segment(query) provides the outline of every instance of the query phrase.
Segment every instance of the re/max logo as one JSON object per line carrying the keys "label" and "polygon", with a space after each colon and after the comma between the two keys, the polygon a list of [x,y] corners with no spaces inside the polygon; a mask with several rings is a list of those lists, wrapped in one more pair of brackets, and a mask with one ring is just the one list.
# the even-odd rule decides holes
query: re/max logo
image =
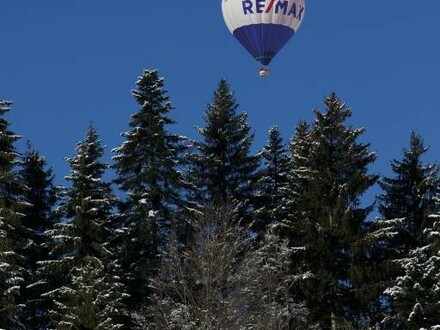
{"label": "re/max logo", "polygon": [[292,5],[289,5],[289,0],[242,0],[242,6],[244,15],[252,14],[257,13],[268,13],[272,10],[274,10],[276,14],[280,13],[284,15],[291,15],[300,20],[302,19],[302,16],[305,9],[302,5],[297,7],[297,3],[292,1]]}

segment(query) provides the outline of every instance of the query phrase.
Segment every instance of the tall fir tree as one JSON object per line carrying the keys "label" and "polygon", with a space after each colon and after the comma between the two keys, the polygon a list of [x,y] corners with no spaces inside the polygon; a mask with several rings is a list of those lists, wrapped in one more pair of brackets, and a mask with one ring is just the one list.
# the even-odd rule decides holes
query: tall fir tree
{"label": "tall fir tree", "polygon": [[25,215],[21,220],[22,225],[36,232],[41,237],[43,233],[53,225],[56,220],[56,216],[53,211],[57,201],[57,190],[54,184],[54,176],[52,167],[48,168],[46,158],[33,148],[28,141],[27,150],[22,157],[19,173],[19,180],[27,185],[27,189],[25,192],[26,201],[32,205],[26,210]]}
{"label": "tall fir tree", "polygon": [[46,169],[47,165],[46,159],[34,150],[28,142],[28,148],[22,157],[20,168],[18,175],[20,180],[28,187],[24,193],[24,198],[30,205],[25,211],[25,216],[20,220],[21,225],[24,229],[24,235],[29,241],[22,253],[26,261],[26,267],[28,270],[26,280],[26,286],[22,288],[21,297],[24,307],[21,312],[21,321],[27,328],[36,329],[44,328],[48,320],[45,311],[44,301],[40,297],[39,285],[32,285],[38,282],[38,278],[36,274],[37,266],[37,261],[47,260],[48,255],[48,251],[42,247],[46,240],[45,232],[53,227],[56,220],[56,216],[54,210],[57,199],[57,190],[53,182],[54,176],[52,168]]}
{"label": "tall fir tree", "polygon": [[20,328],[17,318],[17,313],[19,309],[19,300],[20,286],[23,285],[26,272],[24,261],[24,257],[19,253],[27,243],[23,237],[19,222],[27,205],[22,199],[23,193],[27,188],[18,180],[15,171],[19,155],[14,145],[20,137],[9,129],[10,124],[5,118],[6,113],[9,112],[12,102],[0,100],[0,328],[9,329],[16,327]]}
{"label": "tall fir tree", "polygon": [[364,233],[364,224],[371,207],[364,208],[360,207],[360,197],[376,182],[376,175],[368,174],[368,167],[377,156],[369,150],[369,145],[358,141],[365,129],[355,129],[345,123],[351,117],[351,110],[333,93],[325,100],[326,112],[315,111],[316,118],[309,133],[305,124],[298,128],[291,148],[300,154],[293,154],[297,162],[290,177],[294,180],[290,185],[294,191],[289,194],[296,199],[290,203],[295,206],[291,222],[297,233],[296,245],[304,246],[303,262],[312,275],[302,289],[313,319],[320,323],[322,327],[334,329],[349,324],[356,327],[361,326],[362,306],[360,298],[357,294],[360,285],[355,275],[359,267],[358,260],[362,259],[356,246]]}
{"label": "tall fir tree", "polygon": [[109,222],[115,202],[115,198],[111,190],[110,184],[103,181],[102,177],[108,165],[101,161],[104,150],[95,128],[90,125],[85,140],[77,144],[77,155],[67,159],[71,167],[71,172],[65,179],[71,182],[71,187],[66,189],[66,198],[60,207],[60,212],[64,215],[65,220],[56,224],[54,229],[48,231],[49,239],[50,255],[52,259],[39,262],[41,275],[45,278],[50,290],[41,296],[53,301],[53,305],[49,311],[53,325],[58,329],[117,329],[122,327],[121,319],[126,313],[122,302],[126,297],[125,290],[119,279],[118,263],[114,255],[108,248],[108,240],[111,236],[110,226]]}
{"label": "tall fir tree", "polygon": [[241,215],[250,220],[249,210],[254,201],[255,185],[257,178],[257,171],[259,164],[259,157],[250,154],[250,149],[254,139],[250,126],[247,122],[247,113],[238,114],[237,110],[239,106],[226,80],[221,79],[214,94],[212,103],[208,105],[204,114],[205,126],[197,129],[203,138],[202,142],[195,142],[196,151],[191,156],[191,166],[190,173],[194,186],[198,188],[195,194],[194,200],[199,203],[217,203],[221,204],[227,202],[232,203],[241,202]]}
{"label": "tall fir tree", "polygon": [[[388,300],[388,296],[383,294],[384,290],[393,286],[395,280],[406,272],[399,260],[408,258],[412,251],[424,243],[424,231],[432,225],[429,215],[433,213],[436,208],[434,196],[437,194],[439,182],[438,175],[438,166],[434,164],[424,164],[422,159],[428,149],[424,144],[422,137],[414,132],[410,133],[409,148],[403,150],[403,157],[400,161],[395,159],[391,161],[391,167],[394,177],[383,177],[380,184],[384,192],[379,197],[379,209],[382,219],[374,223],[368,240],[370,257],[372,264],[376,264],[376,276],[372,278],[373,282],[378,283],[377,305],[382,301],[382,317],[390,327],[397,326],[393,321],[400,319],[394,315],[394,299]],[[384,300],[389,302],[383,304]]]}
{"label": "tall fir tree", "polygon": [[[397,260],[403,271],[402,276],[398,276],[394,284],[385,291],[392,299],[394,312],[384,323],[391,323],[400,328],[412,330],[421,329],[440,329],[440,220],[440,215],[438,211],[429,216],[429,220],[434,223],[425,229],[421,238],[420,246],[415,248],[410,251],[407,257]],[[434,198],[437,202],[439,198]]]}
{"label": "tall fir tree", "polygon": [[257,228],[266,227],[268,224],[281,222],[285,213],[285,206],[282,202],[285,198],[285,187],[288,181],[289,165],[289,157],[286,147],[283,142],[280,130],[276,125],[269,129],[268,142],[260,153],[263,163],[263,167],[259,174],[259,178],[256,185],[258,192],[256,200],[255,222]]}
{"label": "tall fir tree", "polygon": [[301,200],[303,192],[307,184],[307,179],[315,172],[307,164],[311,148],[310,131],[309,123],[302,121],[297,125],[293,136],[289,143],[289,151],[287,168],[288,168],[286,180],[280,189],[283,198],[276,208],[276,212],[281,220],[279,226],[281,230],[280,232],[284,238],[287,238],[294,246],[297,242],[298,234],[301,235],[298,230],[298,226],[302,219]]}
{"label": "tall fir tree", "polygon": [[184,186],[181,173],[179,170],[181,155],[184,149],[184,138],[170,132],[168,126],[175,123],[168,115],[173,108],[169,97],[164,89],[164,80],[156,70],[145,70],[136,83],[137,89],[133,91],[133,95],[140,108],[138,112],[132,115],[129,123],[130,131],[121,134],[126,139],[121,145],[113,150],[115,163],[114,168],[117,174],[116,182],[121,190],[127,194],[127,198],[122,205],[120,217],[124,234],[121,248],[122,254],[123,269],[127,273],[129,292],[131,296],[130,301],[133,306],[139,306],[146,302],[150,293],[149,286],[149,281],[159,261],[158,257],[159,249],[165,245],[165,240],[172,226],[178,210],[182,205],[182,187]]}
{"label": "tall fir tree", "polygon": [[380,185],[384,192],[379,198],[379,210],[384,220],[403,219],[399,229],[401,238],[405,243],[406,249],[417,247],[422,237],[424,229],[429,226],[428,215],[433,212],[435,207],[434,198],[438,192],[439,179],[438,174],[439,167],[435,164],[423,164],[422,158],[429,148],[425,146],[422,137],[414,132],[410,132],[409,149],[403,149],[403,160],[397,160],[395,159],[391,161],[391,168],[395,176],[382,178]]}

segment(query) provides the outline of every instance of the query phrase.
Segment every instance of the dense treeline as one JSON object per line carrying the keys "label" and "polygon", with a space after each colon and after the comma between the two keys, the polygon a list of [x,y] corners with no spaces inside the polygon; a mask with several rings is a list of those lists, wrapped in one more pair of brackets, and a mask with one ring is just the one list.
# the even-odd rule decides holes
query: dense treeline
{"label": "dense treeline", "polygon": [[[133,95],[139,110],[130,117],[128,130],[121,134],[125,141],[113,150],[113,164],[103,162],[104,147],[96,128],[91,125],[68,162],[67,187],[55,186],[53,170],[30,144],[25,152],[19,152],[14,144],[21,138],[12,131],[6,117],[13,103],[0,100],[0,329],[353,329],[440,329],[440,210],[438,165],[424,163],[423,156],[428,150],[421,136],[412,131],[402,157],[391,161],[392,176],[384,177],[369,170],[376,157],[369,144],[360,141],[365,129],[350,126],[351,109],[333,93],[324,99],[324,110],[315,110],[314,121],[297,123],[290,140],[286,144],[277,126],[270,129],[267,143],[259,153],[252,154],[253,134],[245,113],[241,113],[230,86],[222,79],[204,113],[204,126],[197,128],[200,138],[192,140],[173,132],[172,105],[158,71],[145,70],[138,80]],[[374,205],[365,206],[362,197],[376,183],[383,189],[376,202],[380,216],[373,221],[370,217]],[[113,170],[115,179],[111,182],[104,181],[104,173]]]}

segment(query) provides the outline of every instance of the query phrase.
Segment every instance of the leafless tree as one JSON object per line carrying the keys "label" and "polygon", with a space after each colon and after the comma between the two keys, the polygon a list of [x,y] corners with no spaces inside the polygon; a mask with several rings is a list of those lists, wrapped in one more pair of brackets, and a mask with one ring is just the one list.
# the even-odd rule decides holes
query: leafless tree
{"label": "leafless tree", "polygon": [[264,241],[256,242],[249,231],[239,225],[232,206],[214,207],[208,206],[191,221],[193,227],[191,242],[185,246],[181,246],[173,239],[164,253],[162,266],[153,284],[156,293],[153,304],[144,311],[134,315],[140,329],[197,330],[208,330],[299,329],[299,324],[306,329],[307,310],[303,305],[293,301],[289,292],[296,277],[289,275],[291,255],[295,251],[274,235],[268,235]]}

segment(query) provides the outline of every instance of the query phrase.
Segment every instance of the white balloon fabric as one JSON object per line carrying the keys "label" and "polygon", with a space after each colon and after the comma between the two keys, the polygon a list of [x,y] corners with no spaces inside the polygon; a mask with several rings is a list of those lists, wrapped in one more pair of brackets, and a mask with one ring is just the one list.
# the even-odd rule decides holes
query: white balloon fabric
{"label": "white balloon fabric", "polygon": [[222,11],[225,22],[230,31],[238,40],[252,55],[259,62],[264,65],[268,65],[272,59],[287,42],[297,31],[300,26],[305,14],[305,0],[222,0]]}

